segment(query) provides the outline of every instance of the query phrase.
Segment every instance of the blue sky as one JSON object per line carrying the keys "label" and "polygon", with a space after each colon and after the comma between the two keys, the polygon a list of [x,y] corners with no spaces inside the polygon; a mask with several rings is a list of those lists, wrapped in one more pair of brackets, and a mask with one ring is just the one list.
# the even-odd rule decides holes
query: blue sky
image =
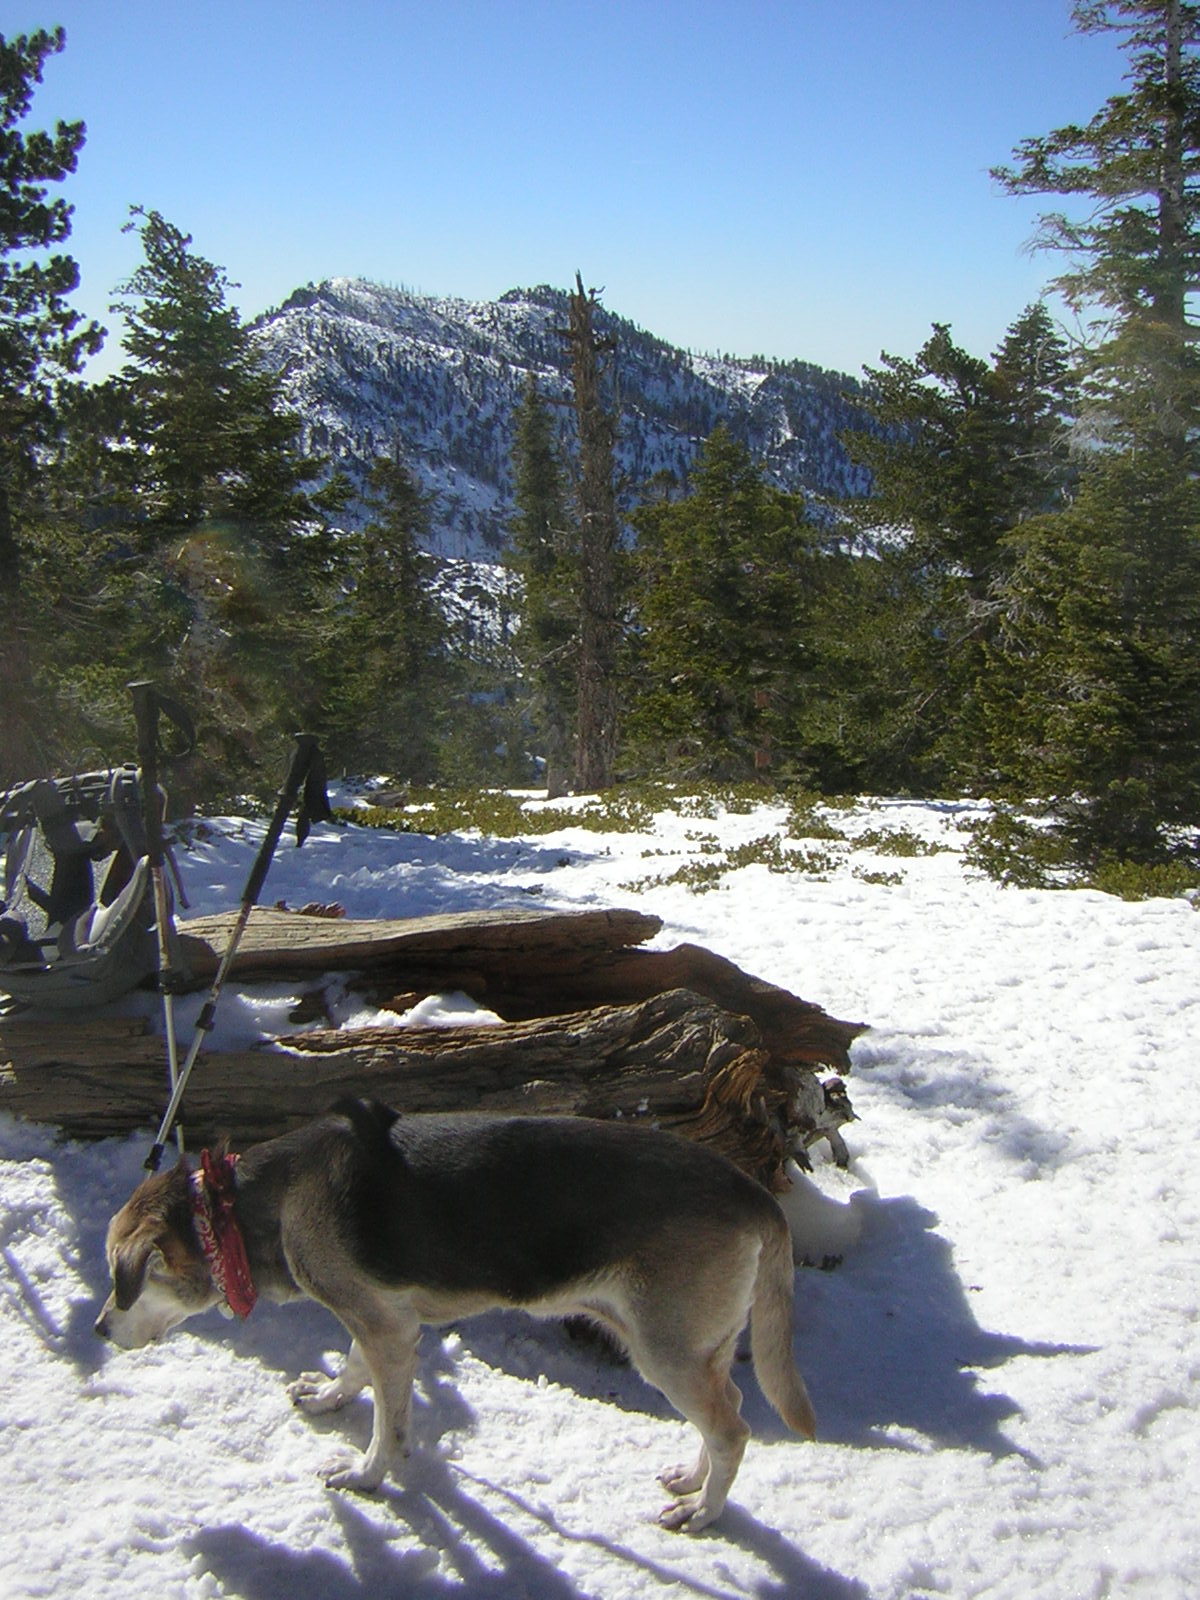
{"label": "blue sky", "polygon": [[435,294],[488,300],[517,285],[572,283],[577,268],[611,308],[664,338],[693,349],[803,359],[854,373],[886,351],[911,355],[935,320],[949,322],[961,343],[985,355],[1055,271],[1052,259],[1025,251],[1039,206],[1005,196],[987,175],[1021,139],[1091,115],[1120,86],[1124,63],[1115,39],[1073,33],[1068,0],[418,0],[5,0],[5,35],[64,24],[67,50],[50,59],[27,126],[81,118],[89,130],[78,171],[62,188],[76,209],[71,247],[84,276],[75,304],[107,324],[111,291],[140,259],[136,238],[121,233],[131,204],[160,210],[240,285],[233,297],[246,319],[280,301],[296,286],[331,276],[362,276]]}

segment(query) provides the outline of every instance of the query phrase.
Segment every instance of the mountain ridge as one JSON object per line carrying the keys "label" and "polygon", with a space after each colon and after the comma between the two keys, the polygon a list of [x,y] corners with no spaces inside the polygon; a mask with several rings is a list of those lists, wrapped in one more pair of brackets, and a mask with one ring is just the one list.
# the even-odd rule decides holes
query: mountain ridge
{"label": "mountain ridge", "polygon": [[[566,441],[574,428],[565,330],[568,293],[546,286],[509,290],[494,301],[471,301],[388,287],[359,278],[333,278],[295,290],[281,305],[257,318],[250,328],[266,365],[278,375],[284,402],[300,416],[303,448],[329,458],[361,490],[371,460],[396,452],[434,501],[430,549],[444,557],[496,561],[502,553],[513,509],[511,471],[513,416],[531,372],[546,400],[561,405],[560,431]],[[860,380],[800,361],[777,362],[683,351],[600,305],[595,318],[598,333],[616,341],[612,376],[620,415],[617,472],[632,495],[662,472],[684,481],[705,437],[721,422],[749,446],[771,480],[820,504],[867,491],[866,472],[850,462],[837,436],[842,428],[862,424]]]}

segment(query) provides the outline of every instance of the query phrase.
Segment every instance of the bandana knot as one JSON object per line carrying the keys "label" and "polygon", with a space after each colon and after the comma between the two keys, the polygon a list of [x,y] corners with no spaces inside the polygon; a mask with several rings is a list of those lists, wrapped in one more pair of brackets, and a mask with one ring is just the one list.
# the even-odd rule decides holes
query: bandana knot
{"label": "bandana knot", "polygon": [[247,1317],[257,1300],[242,1233],[235,1214],[234,1170],[238,1159],[236,1155],[214,1156],[206,1149],[201,1152],[199,1169],[190,1175],[193,1216],[204,1257],[214,1283],[231,1311],[239,1317]]}

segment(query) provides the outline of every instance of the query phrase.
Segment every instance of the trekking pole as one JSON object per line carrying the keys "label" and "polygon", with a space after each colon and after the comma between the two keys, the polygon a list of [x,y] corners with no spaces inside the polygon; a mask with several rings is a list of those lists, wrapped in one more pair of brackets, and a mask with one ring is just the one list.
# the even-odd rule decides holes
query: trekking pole
{"label": "trekking pole", "polygon": [[[137,744],[143,795],[143,812],[152,885],[158,951],[157,985],[162,998],[170,1090],[174,1092],[178,1079],[178,1056],[174,1012],[174,997],[181,987],[182,973],[175,963],[175,942],[170,892],[166,880],[163,817],[165,801],[158,779],[159,717],[164,712],[185,736],[184,755],[194,747],[195,737],[190,717],[177,703],[160,694],[151,681],[129,683],[137,731]],[[182,1132],[176,1138],[182,1152]]]}
{"label": "trekking pole", "polygon": [[284,783],[278,794],[274,813],[247,879],[237,918],[208,995],[197,1019],[189,1052],[172,1090],[172,1094],[144,1168],[152,1173],[157,1171],[189,1079],[206,1035],[213,1028],[217,1003],[251,913],[259,897],[284,825],[303,786],[304,796],[296,828],[297,846],[303,844],[313,820],[327,820],[331,814],[325,790],[324,768],[317,740],[313,735],[296,735],[296,748]]}

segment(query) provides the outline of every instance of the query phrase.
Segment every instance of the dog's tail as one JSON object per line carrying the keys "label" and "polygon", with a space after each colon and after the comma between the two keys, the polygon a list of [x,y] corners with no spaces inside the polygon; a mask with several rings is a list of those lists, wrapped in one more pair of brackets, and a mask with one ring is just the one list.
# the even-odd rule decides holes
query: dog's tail
{"label": "dog's tail", "polygon": [[756,1375],[763,1393],[788,1426],[809,1440],[815,1439],[815,1416],[807,1390],[793,1359],[793,1303],[795,1271],[792,1258],[791,1235],[781,1215],[766,1233],[759,1259],[751,1315],[751,1349]]}

